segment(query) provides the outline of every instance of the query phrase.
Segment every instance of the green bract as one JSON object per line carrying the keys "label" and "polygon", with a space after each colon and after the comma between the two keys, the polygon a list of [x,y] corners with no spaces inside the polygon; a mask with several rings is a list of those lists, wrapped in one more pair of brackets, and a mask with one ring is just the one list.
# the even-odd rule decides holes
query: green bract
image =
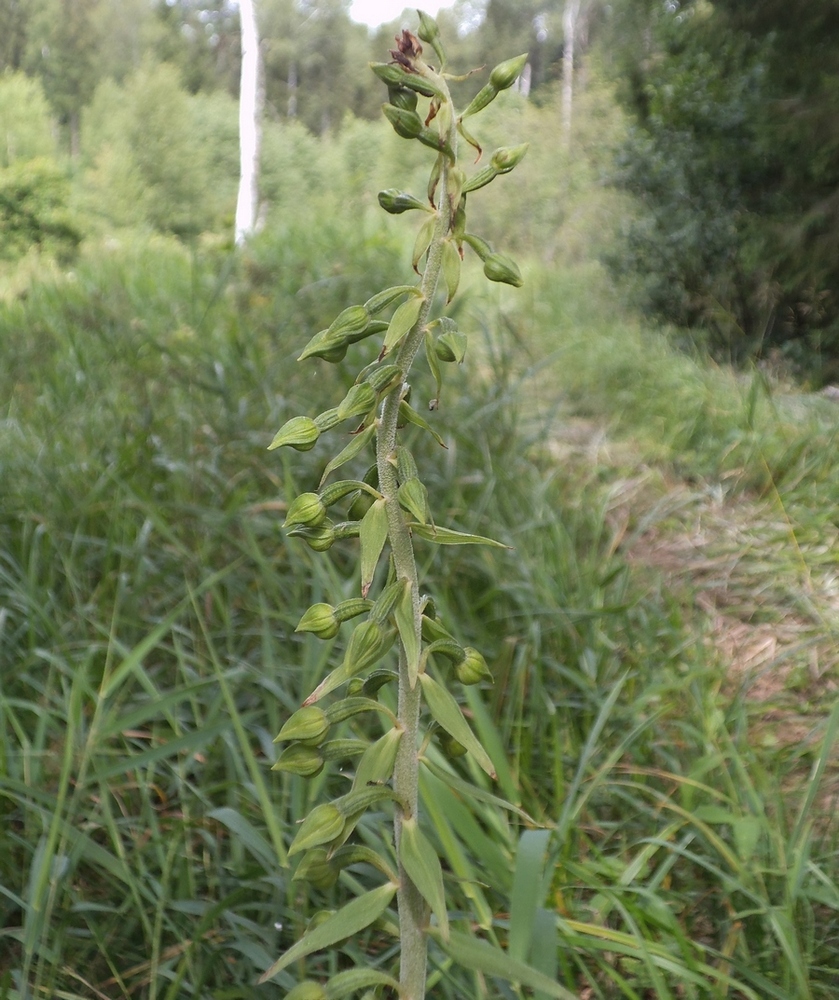
{"label": "green bract", "polygon": [[[503,546],[496,541],[438,524],[408,437],[431,436],[441,447],[447,444],[434,416],[425,417],[410,401],[414,362],[421,349],[437,392],[428,408],[438,408],[446,363],[462,363],[468,340],[447,312],[460,287],[466,245],[477,254],[487,279],[519,285],[522,278],[514,262],[467,228],[467,195],[514,168],[525,154],[527,144],[497,149],[488,164],[469,176],[457,161],[459,136],[480,152],[480,142],[462,124],[512,85],[524,66],[526,55],[500,63],[464,111],[455,109],[448,88],[442,40],[435,21],[420,11],[419,37],[403,30],[389,61],[370,65],[389,97],[381,110],[398,135],[430,149],[430,174],[424,198],[392,187],[378,193],[379,205],[393,217],[416,209],[423,213],[410,256],[418,281],[381,289],[362,304],[344,308],[326,329],[310,335],[298,360],[341,361],[350,346],[364,340],[375,346],[363,368],[337,404],[314,417],[296,416],[280,428],[271,445],[306,450],[347,420],[357,425],[326,462],[318,491],[304,492],[290,502],[285,522],[289,535],[322,553],[339,541],[357,539],[358,572],[329,575],[343,592],[317,601],[301,616],[295,631],[336,640],[342,622],[360,617],[346,640],[340,664],[327,667],[311,694],[283,726],[276,740],[288,743],[273,768],[305,778],[327,772],[314,786],[323,797],[302,821],[287,853],[304,855],[293,880],[320,890],[333,890],[344,867],[364,864],[386,882],[315,916],[301,938],[266,971],[263,981],[318,950],[335,947],[380,919],[396,894],[402,960],[397,983],[389,969],[351,968],[321,984],[308,979],[291,989],[292,1000],[336,1000],[365,989],[379,995],[384,988],[412,1000],[424,998],[427,935],[434,932],[444,946],[450,935],[446,889],[435,845],[418,812],[419,753],[435,735],[448,757],[469,754],[491,779],[495,768],[455,696],[438,676],[470,686],[492,679],[483,654],[455,639],[456,623],[442,623],[431,598],[422,593],[414,544]],[[366,815],[378,828],[389,825],[389,858],[353,840]],[[346,479],[330,483],[332,474],[345,465],[359,465]],[[339,769],[352,780],[349,790],[329,774]],[[437,67],[425,61],[421,39],[433,49]],[[370,731],[371,717],[384,732]],[[340,545],[342,560],[353,545]]]}

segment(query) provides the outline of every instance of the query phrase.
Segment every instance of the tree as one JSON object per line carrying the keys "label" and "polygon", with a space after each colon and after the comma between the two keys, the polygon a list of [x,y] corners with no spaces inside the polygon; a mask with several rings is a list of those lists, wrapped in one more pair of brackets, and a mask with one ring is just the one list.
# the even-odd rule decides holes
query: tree
{"label": "tree", "polygon": [[258,198],[258,181],[261,128],[261,111],[259,41],[254,0],[240,0],[242,54],[239,119],[240,159],[240,179],[235,222],[235,241],[239,246],[255,229]]}

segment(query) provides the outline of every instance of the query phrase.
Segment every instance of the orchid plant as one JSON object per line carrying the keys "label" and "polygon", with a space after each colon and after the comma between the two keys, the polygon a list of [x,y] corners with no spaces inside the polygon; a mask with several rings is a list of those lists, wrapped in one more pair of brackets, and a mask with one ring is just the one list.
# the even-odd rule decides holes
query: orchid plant
{"label": "orchid plant", "polygon": [[[318,553],[342,539],[359,540],[359,595],[336,604],[316,603],[304,613],[296,629],[325,640],[335,637],[345,622],[356,620],[341,660],[283,726],[276,739],[283,747],[274,768],[309,777],[327,767],[355,760],[351,789],[330,801],[319,802],[301,822],[288,852],[298,863],[293,879],[329,889],[348,866],[365,865],[376,872],[377,883],[310,927],[261,977],[262,983],[310,954],[329,949],[380,920],[396,900],[398,914],[400,969],[355,968],[340,972],[326,982],[305,979],[288,992],[288,1000],[334,1000],[360,990],[373,995],[390,988],[404,1000],[420,1000],[425,996],[429,937],[474,968],[495,969],[503,951],[469,945],[474,939],[451,928],[441,861],[419,819],[418,782],[432,736],[450,756],[467,753],[493,778],[493,764],[458,706],[456,687],[492,680],[487,664],[479,650],[461,645],[420,585],[414,546],[499,543],[437,524],[429,507],[428,493],[400,431],[409,426],[443,440],[410,401],[410,374],[422,352],[437,388],[428,408],[437,410],[445,365],[463,362],[468,338],[445,312],[457,293],[466,248],[477,256],[488,280],[518,286],[523,282],[516,263],[467,229],[467,197],[515,168],[525,154],[526,144],[494,150],[487,164],[467,175],[457,155],[460,139],[482,154],[469,120],[515,83],[526,63],[526,53],[495,66],[481,90],[461,112],[453,106],[438,25],[421,11],[417,34],[403,30],[389,62],[370,66],[388,90],[383,113],[399,136],[430,148],[431,170],[425,198],[390,188],[377,195],[381,207],[393,216],[415,210],[421,218],[411,261],[417,280],[384,289],[361,304],[350,305],[304,346],[299,361],[342,362],[350,346],[366,339],[374,345],[373,358],[338,405],[315,416],[299,415],[284,423],[269,446],[308,451],[340,425],[353,420],[349,441],[327,462],[318,489],[298,495],[289,506],[284,527]],[[358,823],[372,806],[392,816],[392,854],[386,856],[353,839]],[[373,741],[339,736],[341,724],[361,713],[377,713],[384,733]],[[334,473],[348,465],[370,465],[360,478],[332,480]],[[441,683],[429,669],[432,662],[448,661],[450,683]],[[435,66],[426,58],[423,43],[432,50]]]}

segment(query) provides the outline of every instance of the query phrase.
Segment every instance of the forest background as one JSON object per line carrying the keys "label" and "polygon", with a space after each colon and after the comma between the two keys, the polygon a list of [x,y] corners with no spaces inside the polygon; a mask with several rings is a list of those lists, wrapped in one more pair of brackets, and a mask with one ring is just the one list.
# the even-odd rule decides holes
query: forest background
{"label": "forest background", "polygon": [[[508,541],[515,555],[462,554],[425,570],[497,677],[466,705],[517,813],[498,813],[490,788],[476,820],[444,781],[429,781],[422,796],[440,855],[480,932],[583,997],[834,997],[839,968],[839,862],[834,828],[839,514],[835,402],[817,391],[839,380],[839,17],[832,0],[744,5],[731,0],[460,0],[439,18],[451,65],[464,72],[528,50],[528,86],[487,109],[484,148],[530,141],[527,159],[470,212],[481,232],[523,262],[522,292],[467,286],[458,322],[476,335],[444,408],[449,450],[427,453],[434,503],[455,526]],[[341,648],[341,637],[315,649],[293,632],[305,606],[351,593],[350,561],[328,567],[278,530],[288,497],[316,468],[266,457],[270,436],[286,417],[333,396],[351,369],[298,372],[299,347],[346,305],[403,278],[411,242],[376,205],[380,188],[421,189],[419,160],[380,118],[381,90],[366,65],[386,58],[402,18],[373,32],[351,22],[340,0],[258,0],[265,92],[260,231],[240,254],[232,248],[238,157],[239,14],[235,4],[179,0],[0,0],[0,996],[281,997],[294,980],[252,985],[313,914],[336,903],[332,891],[304,893],[281,865],[295,824],[319,789],[270,774],[273,734]],[[495,978],[457,971],[438,953],[431,983],[445,997],[525,994]],[[351,964],[353,941],[339,954],[309,960],[308,976]],[[462,104],[482,85],[479,72],[458,85]],[[484,779],[439,757],[442,774]],[[574,26],[574,75],[566,62],[569,23]],[[375,816],[361,830],[376,844]]]}

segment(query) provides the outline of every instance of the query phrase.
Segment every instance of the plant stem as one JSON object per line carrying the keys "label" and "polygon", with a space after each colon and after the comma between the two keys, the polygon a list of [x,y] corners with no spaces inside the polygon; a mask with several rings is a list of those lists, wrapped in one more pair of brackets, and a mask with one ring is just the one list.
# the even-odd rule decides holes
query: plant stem
{"label": "plant stem", "polygon": [[[419,643],[421,624],[419,584],[410,531],[397,497],[398,486],[395,463],[398,412],[402,393],[396,390],[385,399],[377,433],[377,462],[380,491],[385,499],[390,544],[397,578],[410,581],[416,634]],[[425,930],[428,918],[427,905],[400,865],[400,887],[397,894],[401,943],[400,1000],[424,1000],[427,964],[427,943]],[[394,789],[412,816],[417,814],[418,786],[418,736],[421,701],[421,685],[410,686],[405,655],[403,649],[400,654],[399,673],[398,718],[403,732],[394,769]],[[451,226],[451,208],[448,195],[449,163],[443,158],[438,190],[437,220],[421,284],[424,300],[417,322],[401,344],[396,360],[402,374],[403,388],[424,336],[424,329],[436,290],[441,268],[443,245]],[[401,831],[401,817],[397,816],[395,835],[398,848]],[[455,149],[456,133],[453,126],[448,137],[451,148]]]}

